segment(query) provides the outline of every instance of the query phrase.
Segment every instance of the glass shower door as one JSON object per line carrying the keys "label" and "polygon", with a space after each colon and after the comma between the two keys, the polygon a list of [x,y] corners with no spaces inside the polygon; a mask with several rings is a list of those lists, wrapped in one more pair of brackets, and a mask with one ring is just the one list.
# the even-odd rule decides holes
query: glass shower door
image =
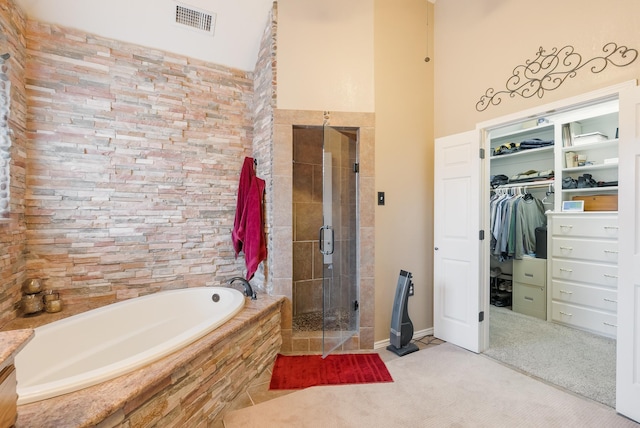
{"label": "glass shower door", "polygon": [[355,335],[358,330],[359,312],[357,257],[357,179],[358,172],[357,155],[357,141],[356,130],[341,129],[324,126],[323,135],[323,224],[319,232],[319,247],[323,260],[323,358]]}

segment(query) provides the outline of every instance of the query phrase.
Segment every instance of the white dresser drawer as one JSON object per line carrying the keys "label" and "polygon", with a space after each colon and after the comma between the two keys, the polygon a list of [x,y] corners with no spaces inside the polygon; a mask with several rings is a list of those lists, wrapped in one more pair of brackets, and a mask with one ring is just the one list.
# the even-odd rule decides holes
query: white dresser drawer
{"label": "white dresser drawer", "polygon": [[616,315],[608,313],[557,302],[552,302],[552,310],[551,319],[557,322],[566,324],[591,331],[611,337],[616,337],[617,329],[617,319]]}
{"label": "white dresser drawer", "polygon": [[557,216],[553,218],[552,233],[555,236],[578,237],[603,238],[607,238],[618,239],[618,223],[617,216],[600,217],[588,216]]}
{"label": "white dresser drawer", "polygon": [[553,259],[551,266],[551,274],[553,279],[567,281],[588,283],[589,284],[617,288],[618,280],[618,267],[614,264],[606,264],[587,262],[581,262],[568,259]]}
{"label": "white dresser drawer", "polygon": [[585,240],[565,238],[559,238],[554,236],[552,240],[552,257],[566,258],[588,260],[607,263],[618,263],[618,245],[617,241],[599,240]]}
{"label": "white dresser drawer", "polygon": [[513,282],[512,307],[513,311],[546,320],[546,295],[544,287],[525,284],[517,282]]}
{"label": "white dresser drawer", "polygon": [[615,290],[572,283],[559,281],[554,280],[552,284],[552,299],[574,304],[588,306],[597,309],[608,311],[615,313],[617,312],[617,291]]}
{"label": "white dresser drawer", "polygon": [[522,260],[513,260],[513,281],[544,287],[546,283],[546,259],[541,259],[529,257],[524,257]]}

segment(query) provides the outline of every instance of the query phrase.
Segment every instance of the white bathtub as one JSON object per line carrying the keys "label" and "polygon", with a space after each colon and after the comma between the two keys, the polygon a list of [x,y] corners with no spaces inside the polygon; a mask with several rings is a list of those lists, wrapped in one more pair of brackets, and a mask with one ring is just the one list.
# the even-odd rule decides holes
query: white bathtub
{"label": "white bathtub", "polygon": [[116,303],[70,317],[36,328],[34,337],[16,356],[15,362],[18,385],[18,405],[30,403],[81,389],[113,378],[141,367],[163,357],[195,341],[230,319],[243,308],[245,300],[244,295],[236,289],[220,287],[198,287],[161,292]]}

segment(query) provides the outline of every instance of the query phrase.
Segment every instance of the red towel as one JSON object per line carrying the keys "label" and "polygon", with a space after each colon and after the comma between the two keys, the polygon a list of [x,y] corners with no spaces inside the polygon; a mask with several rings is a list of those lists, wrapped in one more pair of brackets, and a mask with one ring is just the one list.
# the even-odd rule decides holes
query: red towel
{"label": "red towel", "polygon": [[246,157],[242,168],[238,190],[237,206],[232,237],[236,257],[242,250],[245,255],[245,262],[247,269],[246,279],[251,280],[260,262],[266,259],[267,251],[264,235],[262,202],[265,189],[265,181],[255,176],[253,157]]}
{"label": "red towel", "polygon": [[245,207],[249,190],[251,184],[251,180],[254,175],[254,170],[253,159],[249,157],[245,157],[244,163],[241,171],[239,184],[238,188],[237,203],[234,225],[232,232],[232,240],[236,256],[236,258],[241,251],[245,236],[245,228],[246,218],[244,217],[245,213]]}

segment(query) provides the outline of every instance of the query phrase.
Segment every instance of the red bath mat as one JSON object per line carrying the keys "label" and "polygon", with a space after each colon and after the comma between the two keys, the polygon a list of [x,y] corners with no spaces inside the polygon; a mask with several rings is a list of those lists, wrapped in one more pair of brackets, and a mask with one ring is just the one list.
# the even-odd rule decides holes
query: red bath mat
{"label": "red bath mat", "polygon": [[360,383],[393,382],[393,380],[380,356],[376,353],[364,354],[332,354],[323,359],[320,355],[286,356],[279,354],[276,359],[274,366],[269,389],[299,389],[319,385],[356,384]]}

